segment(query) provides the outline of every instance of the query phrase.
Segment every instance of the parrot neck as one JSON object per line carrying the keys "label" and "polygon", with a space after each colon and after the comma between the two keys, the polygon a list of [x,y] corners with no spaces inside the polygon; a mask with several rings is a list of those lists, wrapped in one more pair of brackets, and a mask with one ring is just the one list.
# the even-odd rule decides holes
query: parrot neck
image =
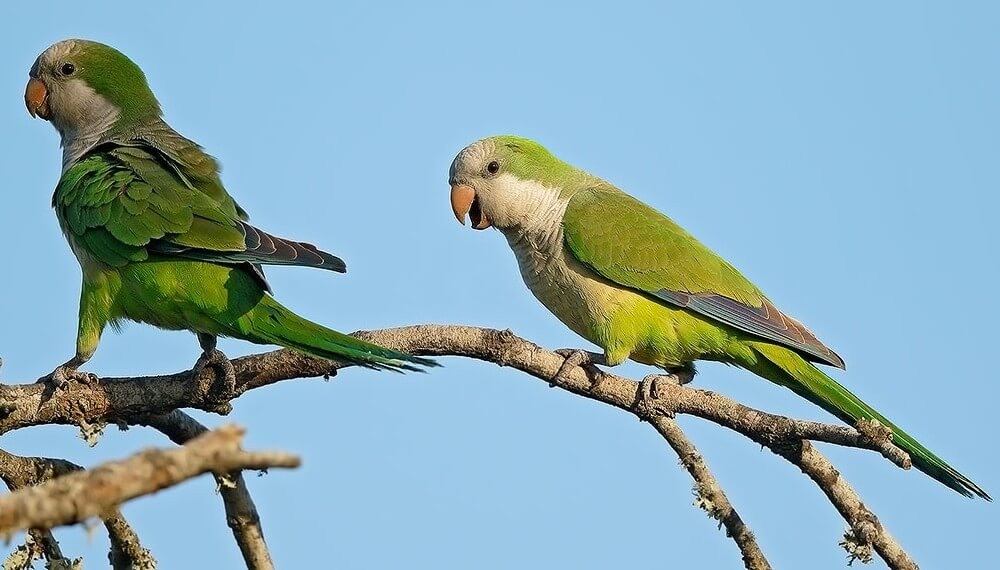
{"label": "parrot neck", "polygon": [[130,124],[122,123],[115,114],[107,121],[102,121],[84,129],[62,132],[63,162],[63,173],[95,147],[108,143],[126,144],[130,141],[143,140],[159,142],[168,147],[177,140],[195,146],[178,134],[159,117]]}
{"label": "parrot neck", "polygon": [[52,120],[54,125],[60,134],[63,153],[63,172],[67,169],[101,141],[104,136],[116,126],[120,116],[120,110],[102,97],[95,95],[88,100],[87,121],[60,121]]}
{"label": "parrot neck", "polygon": [[[561,250],[563,238],[562,220],[569,201],[562,198],[558,189],[546,187],[534,182],[528,183],[521,183],[534,185],[531,192],[520,192],[520,199],[513,202],[518,205],[519,215],[511,216],[506,224],[497,226],[507,239],[509,244],[521,261],[531,259],[532,270],[538,271]],[[522,270],[527,268],[522,265]]]}
{"label": "parrot neck", "polygon": [[[496,190],[492,190],[482,204],[483,210],[492,224],[506,235],[529,235],[549,232],[560,221],[567,205],[566,200],[562,199],[558,188],[545,185],[535,180],[525,180],[506,173],[498,177],[495,186]],[[491,199],[494,192],[503,195],[503,200]]]}

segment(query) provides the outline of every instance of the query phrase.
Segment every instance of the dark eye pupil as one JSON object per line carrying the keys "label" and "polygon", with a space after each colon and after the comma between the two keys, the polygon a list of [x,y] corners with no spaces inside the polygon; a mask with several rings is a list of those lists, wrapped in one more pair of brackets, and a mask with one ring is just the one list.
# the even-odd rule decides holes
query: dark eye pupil
{"label": "dark eye pupil", "polygon": [[496,161],[491,161],[487,166],[487,171],[491,174],[496,174],[499,170],[500,166],[498,162]]}
{"label": "dark eye pupil", "polygon": [[75,70],[75,66],[71,63],[66,63],[61,66],[61,71],[64,75],[68,75],[72,74]]}

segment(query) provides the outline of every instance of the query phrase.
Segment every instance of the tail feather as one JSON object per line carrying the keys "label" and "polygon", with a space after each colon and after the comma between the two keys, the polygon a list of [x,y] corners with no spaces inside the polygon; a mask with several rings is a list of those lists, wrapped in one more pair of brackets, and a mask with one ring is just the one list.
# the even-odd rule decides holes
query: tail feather
{"label": "tail feather", "polygon": [[753,342],[750,346],[760,358],[753,362],[742,363],[750,370],[778,384],[788,388],[851,425],[855,425],[859,419],[875,420],[892,430],[894,443],[908,453],[915,467],[926,474],[967,497],[978,496],[991,501],[991,497],[979,486],[949,465],[852,393],[794,352],[776,345]]}
{"label": "tail feather", "polygon": [[316,357],[335,360],[373,369],[400,371],[421,371],[423,367],[435,367],[440,365],[435,361],[379,346],[333,330],[307,320],[293,313],[268,295],[264,295],[258,304],[241,319],[245,333],[261,341],[294,349]]}

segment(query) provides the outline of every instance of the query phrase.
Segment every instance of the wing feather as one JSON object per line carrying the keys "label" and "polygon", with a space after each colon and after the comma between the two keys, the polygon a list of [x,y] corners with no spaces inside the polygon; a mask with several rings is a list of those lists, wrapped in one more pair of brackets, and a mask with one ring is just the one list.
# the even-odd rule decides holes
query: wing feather
{"label": "wing feather", "polygon": [[689,310],[736,329],[796,350],[811,360],[844,368],[843,360],[800,323],[784,314],[736,269],[661,213],[607,184],[582,191],[570,198],[564,218],[564,234],[566,245],[575,257],[602,276],[622,286],[635,289],[673,306]]}
{"label": "wing feather", "polygon": [[[205,177],[204,173],[188,178],[178,175],[182,167],[163,163],[164,159],[152,150],[136,146],[112,146],[98,151],[75,164],[62,177],[53,198],[53,204],[65,229],[97,259],[112,266],[120,267],[130,262],[144,260],[152,253],[226,264],[261,264],[302,265],[340,272],[347,270],[342,260],[311,245],[270,235],[246,223],[244,216],[232,200],[222,205],[209,194],[191,186],[191,181]],[[252,271],[263,280],[263,274],[257,266]],[[213,195],[224,190],[212,188]]]}

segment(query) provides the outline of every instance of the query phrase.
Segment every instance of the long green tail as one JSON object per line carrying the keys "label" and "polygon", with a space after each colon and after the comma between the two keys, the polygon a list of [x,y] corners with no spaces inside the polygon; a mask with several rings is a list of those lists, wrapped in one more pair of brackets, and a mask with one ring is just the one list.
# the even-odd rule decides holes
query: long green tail
{"label": "long green tail", "polygon": [[279,345],[300,351],[310,355],[375,369],[421,371],[419,367],[435,367],[439,365],[432,359],[418,357],[363,341],[312,322],[296,315],[268,295],[264,295],[255,307],[240,318],[239,324],[248,340]]}
{"label": "long green tail", "polygon": [[909,454],[913,464],[916,468],[945,485],[968,497],[976,495],[987,500],[993,500],[984,490],[946,463],[845,388],[794,352],[783,347],[765,343],[752,342],[748,345],[761,357],[755,362],[740,362],[744,366],[759,375],[787,388],[821,407],[850,425],[855,425],[859,419],[876,420],[891,429],[894,443]]}

